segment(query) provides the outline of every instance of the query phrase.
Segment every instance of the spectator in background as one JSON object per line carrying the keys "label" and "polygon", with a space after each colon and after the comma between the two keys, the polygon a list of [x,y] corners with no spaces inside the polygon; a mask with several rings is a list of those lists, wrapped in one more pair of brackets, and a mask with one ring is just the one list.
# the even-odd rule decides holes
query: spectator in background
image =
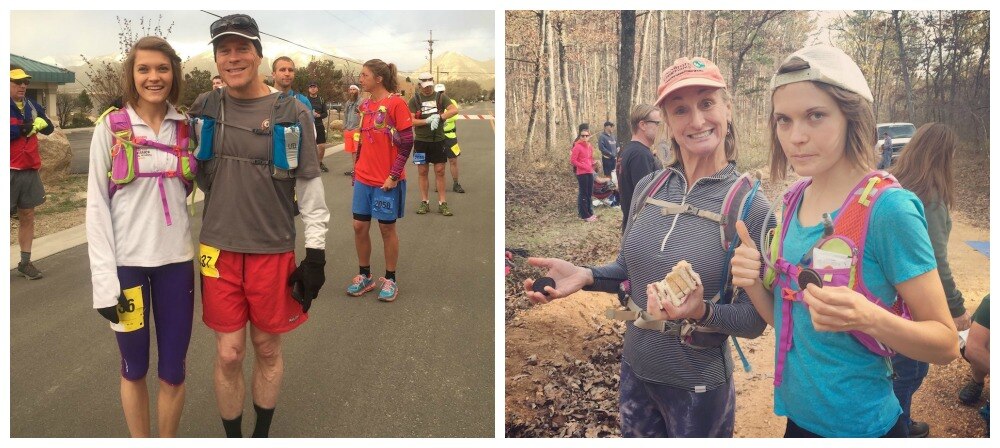
{"label": "spectator in background", "polygon": [[[354,160],[353,154],[357,151],[359,136],[358,131],[361,122],[360,111],[361,98],[359,86],[354,85],[350,85],[348,91],[348,97],[343,106],[343,132],[344,148],[345,152],[352,154],[352,160]],[[354,176],[354,168],[352,163],[352,169],[344,173],[345,175]]]}
{"label": "spectator in background", "polygon": [[588,140],[591,136],[588,123],[581,123],[578,128],[578,134],[571,152],[571,160],[578,182],[579,190],[577,204],[579,217],[588,223],[598,220],[592,209],[591,197],[593,193],[594,180],[593,149]]}
{"label": "spectator in background", "polygon": [[631,202],[635,187],[642,178],[649,174],[662,168],[662,164],[654,155],[651,148],[656,137],[657,131],[662,120],[660,109],[648,104],[641,104],[634,107],[631,113],[629,122],[632,133],[632,139],[625,146],[621,153],[621,161],[618,167],[619,189],[621,196],[621,209],[623,213],[621,228],[625,229],[630,212]]}
{"label": "spectator in background", "polygon": [[451,102],[447,94],[434,91],[434,79],[430,73],[425,72],[419,75],[419,89],[408,103],[412,115],[415,138],[413,159],[418,168],[421,202],[416,211],[417,214],[426,214],[429,210],[428,192],[429,188],[429,164],[434,165],[435,182],[438,194],[438,212],[444,216],[453,216],[446,200],[444,177],[446,163],[444,125],[446,120],[458,113],[458,107]]}
{"label": "spectator in background", "polygon": [[42,274],[30,261],[32,243],[34,238],[35,208],[45,202],[45,192],[39,173],[41,162],[37,133],[48,135],[54,131],[54,126],[46,115],[43,107],[25,95],[31,78],[21,67],[12,64],[10,72],[10,90],[11,94],[10,109],[10,212],[13,217],[16,211],[18,222],[18,241],[20,248],[20,259],[16,270],[18,274],[32,280],[42,278]]}
{"label": "spectator in background", "polygon": [[289,95],[294,97],[300,101],[306,106],[311,109],[312,105],[308,98],[300,93],[293,90],[291,85],[294,83],[296,67],[292,59],[286,56],[279,56],[272,64],[272,75],[274,83],[274,87],[280,91],[282,96]]}
{"label": "spectator in background", "polygon": [[[450,171],[453,181],[453,191],[459,193],[465,193],[464,189],[459,182],[459,175],[458,158],[461,152],[457,138],[456,126],[457,114],[445,120],[443,129],[446,138],[445,143],[445,154],[449,162]],[[436,92],[444,93],[447,87],[443,84],[438,84],[434,87]],[[451,104],[458,108],[458,104],[454,98],[450,99]]]}
{"label": "spectator in background", "polygon": [[318,157],[320,161],[320,168],[323,173],[329,171],[323,162],[325,156],[326,142],[326,128],[323,120],[328,116],[325,100],[318,95],[319,89],[317,82],[311,82],[308,86],[308,99],[310,102],[315,122]]}
{"label": "spectator in background", "polygon": [[212,85],[213,89],[220,89],[226,86],[222,79],[220,75],[216,75],[212,77]]}
{"label": "spectator in background", "polygon": [[[969,313],[965,308],[962,293],[956,286],[947,258],[947,247],[952,225],[949,209],[954,204],[953,159],[958,143],[958,136],[949,126],[939,123],[929,123],[920,127],[903,149],[896,165],[891,171],[903,187],[915,193],[923,204],[929,237],[935,254],[938,275],[942,283],[950,312],[958,331],[964,331],[970,327]],[[914,360],[900,354],[893,356],[893,368],[897,376],[893,383],[894,391],[901,405],[904,418],[909,426],[909,437],[927,437],[930,427],[926,422],[910,420],[911,399],[928,373],[929,363]]]}
{"label": "spectator in background", "polygon": [[883,141],[881,158],[878,164],[877,169],[887,169],[891,166],[892,160],[892,141],[891,137],[888,132],[884,132],[883,135],[884,141]]}
{"label": "spectator in background", "polygon": [[[617,143],[613,134],[614,124],[607,120],[604,124],[604,130],[599,136],[599,151],[601,152],[603,173],[605,177],[612,177],[615,171],[617,152]],[[612,180],[618,182],[616,175]]]}
{"label": "spectator in background", "polygon": [[972,322],[969,329],[968,339],[962,355],[971,364],[972,379],[959,391],[959,400],[964,404],[971,406],[976,405],[981,398],[986,376],[990,373],[989,354],[990,321],[989,306],[989,295],[987,295],[982,302],[972,317]]}

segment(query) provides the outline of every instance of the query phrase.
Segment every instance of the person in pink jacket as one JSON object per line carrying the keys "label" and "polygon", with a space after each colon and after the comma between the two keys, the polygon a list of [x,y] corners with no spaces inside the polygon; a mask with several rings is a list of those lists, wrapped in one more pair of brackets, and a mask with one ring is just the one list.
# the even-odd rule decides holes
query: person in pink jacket
{"label": "person in pink jacket", "polygon": [[594,174],[593,161],[593,146],[587,141],[591,136],[588,123],[581,123],[578,128],[578,134],[571,152],[571,161],[578,181],[579,189],[577,204],[579,217],[588,222],[592,222],[598,220],[592,209],[591,198],[593,191]]}

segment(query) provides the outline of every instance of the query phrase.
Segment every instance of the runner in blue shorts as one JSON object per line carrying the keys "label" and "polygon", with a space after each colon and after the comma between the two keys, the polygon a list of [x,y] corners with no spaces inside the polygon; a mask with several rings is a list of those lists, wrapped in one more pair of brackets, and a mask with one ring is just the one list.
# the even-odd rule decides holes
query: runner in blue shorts
{"label": "runner in blue shorts", "polygon": [[381,280],[379,300],[392,303],[397,297],[396,266],[399,250],[399,241],[394,222],[403,216],[406,189],[405,164],[413,145],[412,117],[405,101],[398,96],[390,93],[396,91],[396,66],[374,58],[363,65],[359,78],[361,88],[372,95],[360,105],[361,121],[360,129],[355,136],[358,142],[354,174],[354,194],[352,207],[354,236],[359,262],[359,274],[355,276],[346,291],[348,295],[358,297],[376,288],[370,265],[371,252],[370,225],[373,217],[379,221],[379,229],[383,239],[386,275]]}

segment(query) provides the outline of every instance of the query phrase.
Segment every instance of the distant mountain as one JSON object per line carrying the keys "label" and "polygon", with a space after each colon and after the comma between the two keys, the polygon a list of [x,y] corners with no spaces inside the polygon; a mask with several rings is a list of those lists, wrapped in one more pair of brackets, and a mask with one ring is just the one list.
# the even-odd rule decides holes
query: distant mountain
{"label": "distant mountain", "polygon": [[[450,52],[444,52],[433,59],[433,74],[438,81],[446,83],[450,80],[461,79],[467,79],[475,81],[485,90],[493,89],[495,84],[494,60],[479,61],[458,53]],[[431,64],[427,64],[408,74],[415,81],[418,75],[429,70]]]}

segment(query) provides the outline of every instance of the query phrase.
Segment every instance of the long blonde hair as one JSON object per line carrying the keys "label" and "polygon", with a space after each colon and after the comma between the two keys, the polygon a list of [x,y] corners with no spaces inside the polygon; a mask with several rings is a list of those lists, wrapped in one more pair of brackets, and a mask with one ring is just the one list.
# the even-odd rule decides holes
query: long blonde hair
{"label": "long blonde hair", "polygon": [[903,187],[912,191],[926,204],[935,201],[942,201],[949,210],[954,202],[952,165],[959,139],[957,133],[949,126],[941,123],[933,122],[922,125],[902,150],[895,166],[890,170]]}

